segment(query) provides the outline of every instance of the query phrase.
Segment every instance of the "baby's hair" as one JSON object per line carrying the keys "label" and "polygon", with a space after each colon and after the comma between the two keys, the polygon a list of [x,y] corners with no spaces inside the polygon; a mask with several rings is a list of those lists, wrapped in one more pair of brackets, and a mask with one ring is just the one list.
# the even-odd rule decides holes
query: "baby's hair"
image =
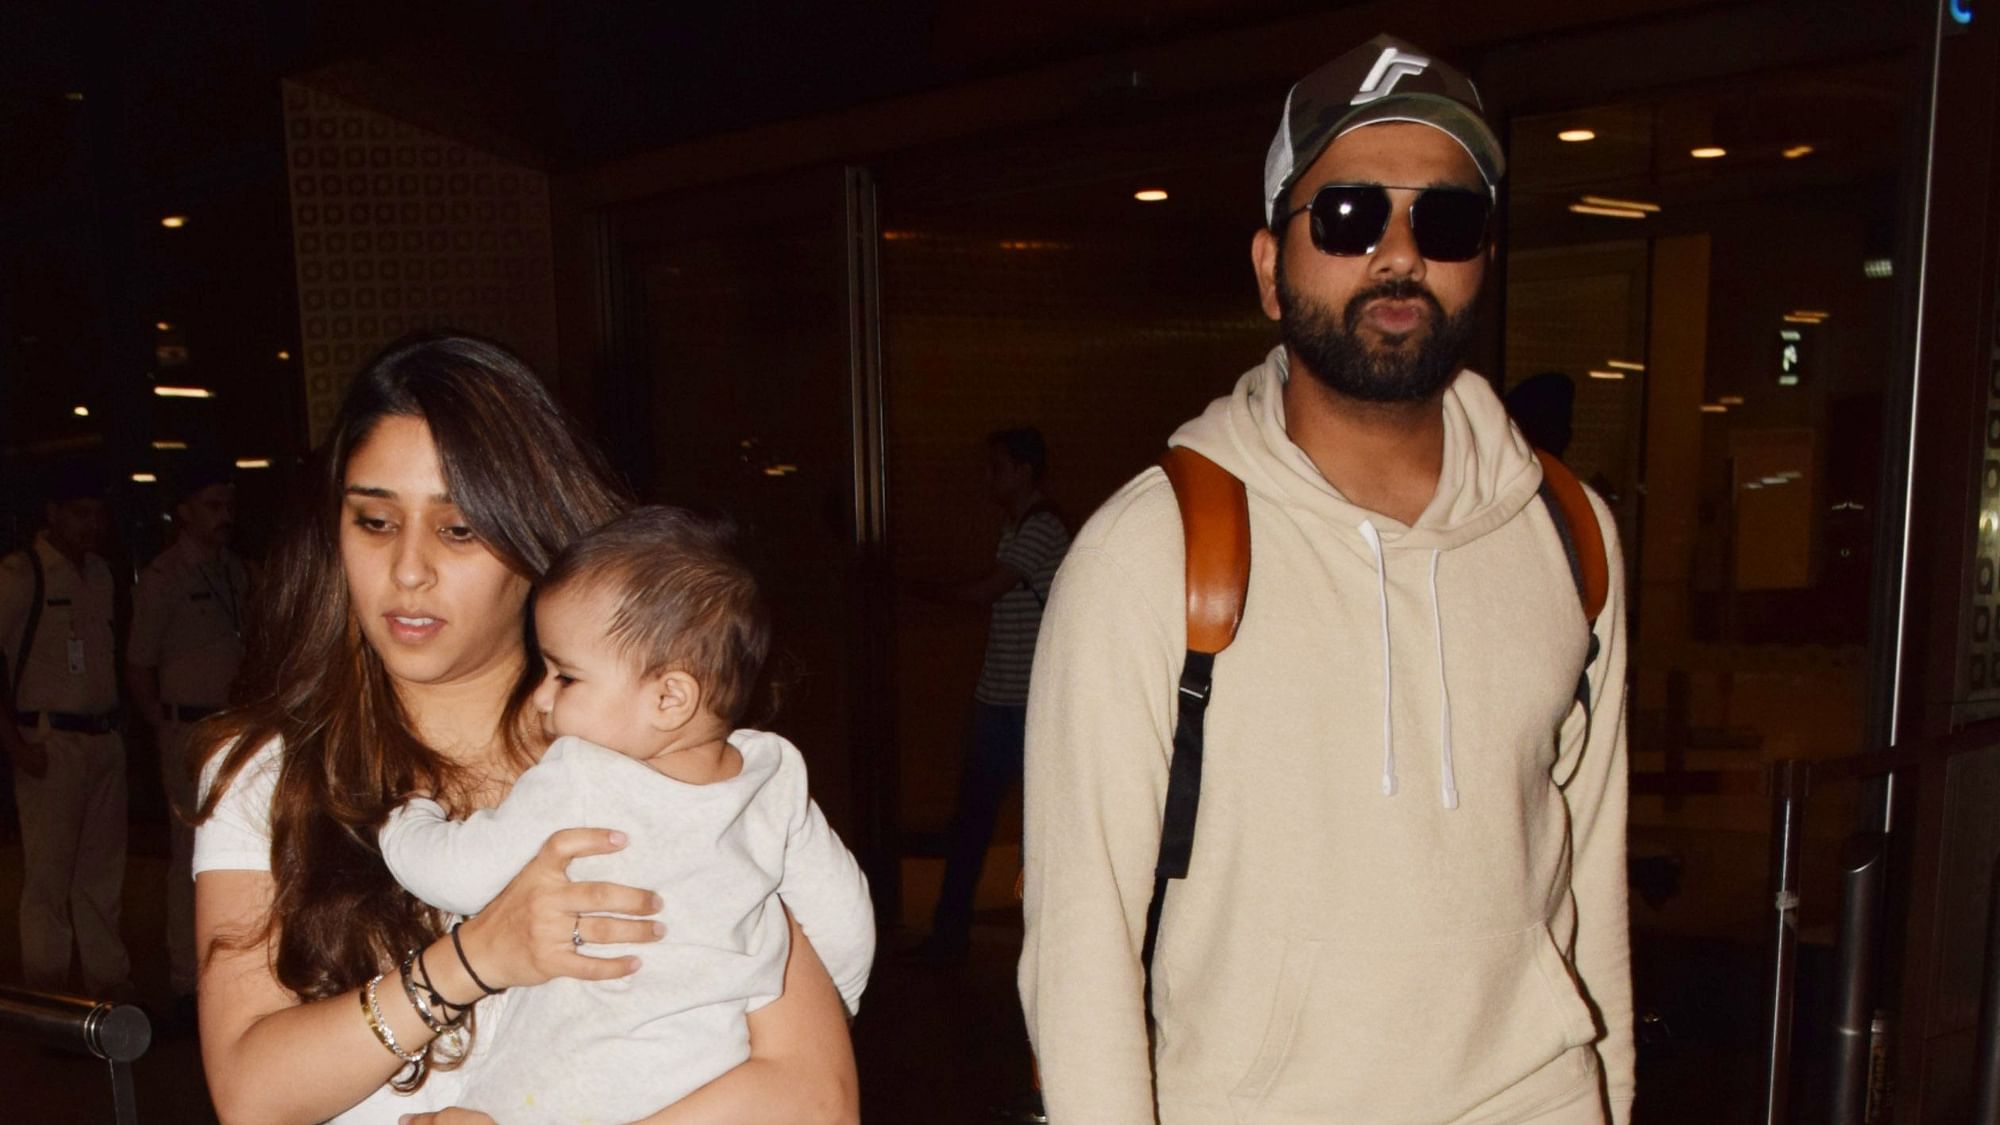
{"label": "baby's hair", "polygon": [[770,619],[755,577],[735,553],[737,531],[731,522],[671,507],[649,506],[630,510],[568,546],[558,555],[537,587],[539,597],[560,590],[609,593],[614,601],[608,639],[648,677],[678,669],[700,682],[709,710],[732,725],[741,723],[758,689],[770,646]]}

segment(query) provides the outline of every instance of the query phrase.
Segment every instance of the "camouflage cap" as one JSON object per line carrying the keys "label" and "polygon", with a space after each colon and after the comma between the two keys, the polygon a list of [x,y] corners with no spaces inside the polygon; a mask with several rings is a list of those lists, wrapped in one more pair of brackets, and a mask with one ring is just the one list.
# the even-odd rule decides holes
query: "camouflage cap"
{"label": "camouflage cap", "polygon": [[1266,157],[1264,180],[1267,225],[1275,221],[1278,202],[1334,139],[1361,126],[1385,122],[1410,122],[1433,126],[1450,136],[1469,153],[1491,192],[1505,173],[1505,161],[1499,141],[1486,119],[1476,87],[1463,73],[1408,42],[1383,34],[1321,66],[1290,88],[1282,120]]}

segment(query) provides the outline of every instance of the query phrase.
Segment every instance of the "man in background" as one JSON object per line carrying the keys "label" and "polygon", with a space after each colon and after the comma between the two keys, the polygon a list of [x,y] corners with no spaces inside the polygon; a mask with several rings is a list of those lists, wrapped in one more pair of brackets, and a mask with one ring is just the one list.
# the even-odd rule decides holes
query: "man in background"
{"label": "man in background", "polygon": [[58,469],[45,493],[43,528],[25,549],[0,560],[0,646],[4,646],[11,706],[0,709],[0,748],[12,764],[24,854],[24,880],[19,916],[24,984],[42,990],[67,991],[72,947],[80,954],[84,991],[99,999],[130,999],[130,960],[119,933],[120,898],[126,861],[127,805],[125,750],[120,736],[113,628],[114,585],[110,568],[99,553],[109,528],[103,476],[88,464],[69,464]]}
{"label": "man in background", "polygon": [[985,656],[974,694],[970,737],[953,820],[948,833],[946,867],[929,937],[915,950],[920,957],[950,961],[967,955],[975,895],[1001,804],[1021,781],[1028,688],[1036,641],[1050,585],[1069,543],[1068,529],[1041,492],[1047,468],[1047,444],[1037,428],[1025,426],[995,431],[987,439],[986,485],[988,497],[1004,511],[1006,520],[991,567],[983,576],[957,583],[916,583],[920,597],[992,607]]}
{"label": "man in background", "polygon": [[191,1023],[197,968],[193,926],[192,846],[195,781],[188,758],[194,725],[226,704],[244,652],[242,624],[250,576],[243,560],[228,548],[235,526],[235,483],[228,463],[201,461],[173,478],[173,541],[138,577],[126,661],[126,681],[133,704],[156,733],[163,787],[169,802],[171,847],[166,890],[166,938],[175,1019]]}

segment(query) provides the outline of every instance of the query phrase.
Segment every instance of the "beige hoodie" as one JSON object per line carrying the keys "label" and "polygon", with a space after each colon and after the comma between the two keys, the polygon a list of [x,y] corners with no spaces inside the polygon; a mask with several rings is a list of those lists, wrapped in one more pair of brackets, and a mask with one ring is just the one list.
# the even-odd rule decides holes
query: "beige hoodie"
{"label": "beige hoodie", "polygon": [[1082,529],[1053,587],[1034,665],[1027,734],[1026,940],[1019,983],[1054,1125],[1136,1125],[1157,1120],[1181,1123],[1595,1122],[1628,1117],[1634,1088],[1625,873],[1624,586],[1610,513],[1593,499],[1611,554],[1612,593],[1595,629],[1603,652],[1589,669],[1595,718],[1572,700],[1589,645],[1585,621],[1557,531],[1537,495],[1541,468],[1484,379],[1465,371],[1442,399],[1446,433],[1439,491],[1413,527],[1347,503],[1285,434],[1281,398],[1285,359],[1281,348],[1172,438],[1234,471],[1248,487],[1254,561],[1238,640],[1218,658],[1207,722],[1205,771],[1190,874],[1169,890],[1155,962],[1157,1038],[1149,1061],[1139,951],[1153,878],[1185,637],[1182,527],[1165,474],[1150,468],[1110,499]]}

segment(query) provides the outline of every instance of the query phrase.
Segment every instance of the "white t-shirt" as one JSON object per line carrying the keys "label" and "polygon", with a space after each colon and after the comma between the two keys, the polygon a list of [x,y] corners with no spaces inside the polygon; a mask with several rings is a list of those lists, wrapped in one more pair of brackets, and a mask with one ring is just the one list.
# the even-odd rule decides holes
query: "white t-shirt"
{"label": "white t-shirt", "polygon": [[[270,871],[271,836],[269,816],[282,756],[281,748],[275,740],[258,751],[244,766],[215,807],[214,815],[196,827],[192,868],[195,875],[212,870]],[[485,1053],[484,1047],[500,1029],[509,995],[504,993],[483,999],[478,1006],[479,1033],[474,1037],[473,1052],[462,1067],[447,1071],[433,1070],[422,1088],[410,1095],[399,1094],[385,1084],[359,1103],[329,1120],[336,1125],[393,1125],[403,1114],[431,1112],[459,1105],[466,1081],[477,1070]],[[199,787],[204,800],[213,783],[223,756],[217,755],[206,766]],[[393,990],[383,993],[385,1000],[396,994]]]}

